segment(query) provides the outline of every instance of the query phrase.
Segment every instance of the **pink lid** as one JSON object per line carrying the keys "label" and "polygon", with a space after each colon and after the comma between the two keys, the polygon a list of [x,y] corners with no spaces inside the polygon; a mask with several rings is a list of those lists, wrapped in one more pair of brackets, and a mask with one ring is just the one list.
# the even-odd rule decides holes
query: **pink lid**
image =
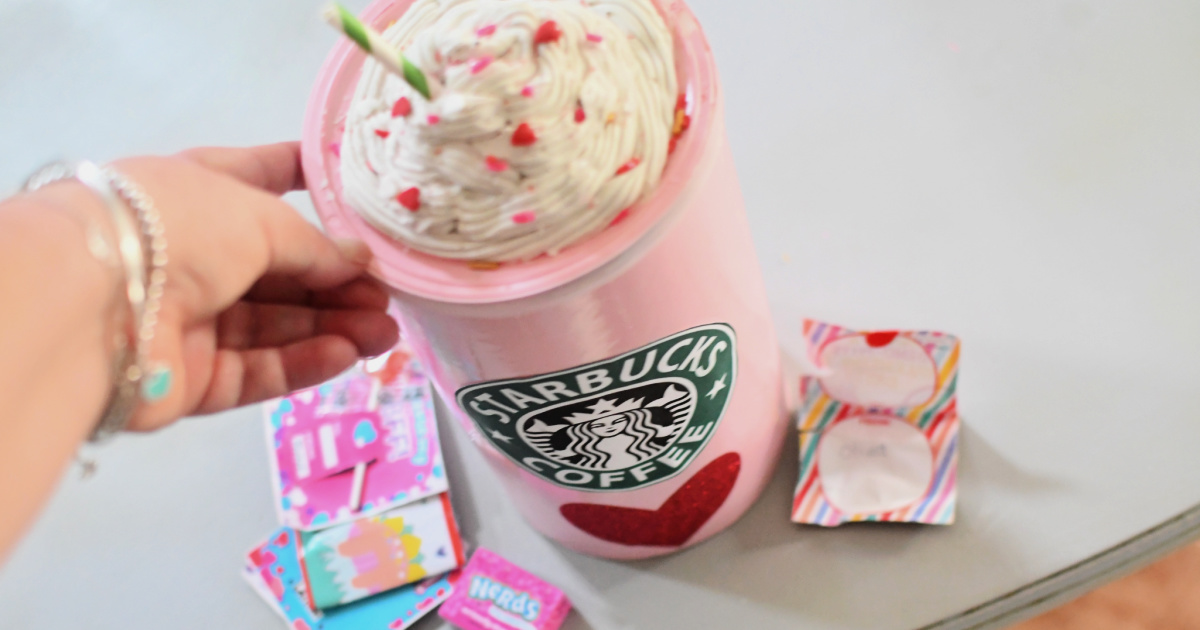
{"label": "pink lid", "polygon": [[[626,218],[552,257],[543,256],[531,261],[505,263],[494,269],[473,269],[470,263],[439,258],[418,252],[375,229],[342,202],[339,160],[335,150],[341,139],[341,126],[366,56],[350,40],[339,41],[323,65],[308,104],[303,130],[302,163],[314,205],[327,231],[335,237],[362,239],[377,255],[375,274],[392,287],[404,293],[441,302],[476,304],[502,302],[542,293],[582,277],[620,255],[676,207],[685,203],[694,184],[694,172],[704,159],[711,130],[718,124],[718,82],[710,48],[692,12],[682,1],[673,0],[665,7],[658,3],[675,36],[677,69],[681,91],[687,94],[691,126],[679,139],[654,196],[632,207]],[[362,20],[382,30],[404,13],[414,0],[376,0],[362,13]]]}

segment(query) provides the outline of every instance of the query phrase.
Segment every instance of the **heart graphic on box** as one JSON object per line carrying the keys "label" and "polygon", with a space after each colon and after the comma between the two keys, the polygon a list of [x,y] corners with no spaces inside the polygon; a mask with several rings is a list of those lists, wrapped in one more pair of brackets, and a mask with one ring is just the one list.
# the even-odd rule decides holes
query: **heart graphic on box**
{"label": "heart graphic on box", "polygon": [[565,504],[560,507],[560,513],[576,527],[602,540],[625,545],[679,547],[688,541],[723,504],[731,491],[740,471],[740,456],[735,451],[720,456],[705,466],[676,491],[656,510],[582,503]]}

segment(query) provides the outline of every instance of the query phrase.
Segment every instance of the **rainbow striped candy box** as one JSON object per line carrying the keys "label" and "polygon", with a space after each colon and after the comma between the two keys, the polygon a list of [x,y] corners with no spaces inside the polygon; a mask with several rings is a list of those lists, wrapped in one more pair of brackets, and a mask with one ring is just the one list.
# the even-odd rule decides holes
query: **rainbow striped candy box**
{"label": "rainbow striped candy box", "polygon": [[447,494],[430,497],[376,516],[364,517],[346,524],[315,532],[300,532],[300,558],[308,594],[314,608],[324,610],[352,602],[458,568],[464,561],[463,547]]}
{"label": "rainbow striped candy box", "polygon": [[460,576],[459,586],[439,609],[439,616],[465,630],[555,630],[560,627],[571,609],[571,603],[561,591],[487,549],[477,549]]}
{"label": "rainbow striped candy box", "polygon": [[858,521],[950,524],[954,521],[959,420],[956,409],[956,390],[960,342],[950,334],[922,331],[861,332],[806,319],[803,327],[814,372],[800,379],[800,476],[794,497],[791,521],[830,527]]}

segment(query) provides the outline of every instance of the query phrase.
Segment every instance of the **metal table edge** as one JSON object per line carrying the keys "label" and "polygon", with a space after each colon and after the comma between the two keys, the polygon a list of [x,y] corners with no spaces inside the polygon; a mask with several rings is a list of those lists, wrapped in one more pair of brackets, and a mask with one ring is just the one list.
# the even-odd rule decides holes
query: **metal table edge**
{"label": "metal table edge", "polygon": [[1200,538],[1200,504],[1162,523],[1101,552],[1020,588],[1013,590],[985,603],[942,620],[919,628],[916,630],[991,630],[1005,627],[1052,608],[1137,569],[1193,540]]}

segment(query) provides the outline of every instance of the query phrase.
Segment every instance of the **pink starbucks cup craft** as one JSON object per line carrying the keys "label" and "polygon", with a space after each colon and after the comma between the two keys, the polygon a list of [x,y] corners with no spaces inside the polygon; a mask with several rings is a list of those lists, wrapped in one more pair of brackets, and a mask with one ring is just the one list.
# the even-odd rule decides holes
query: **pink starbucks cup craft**
{"label": "pink starbucks cup craft", "polygon": [[563,592],[487,549],[481,548],[475,551],[462,573],[457,587],[446,602],[439,608],[439,616],[463,630],[558,630],[571,610],[571,604]]}
{"label": "pink starbucks cup craft", "polygon": [[[751,506],[774,470],[787,428],[776,338],[725,131],[720,86],[710,49],[698,24],[684,2],[656,5],[671,36],[679,95],[664,167],[654,190],[618,214],[605,228],[548,255],[499,262],[455,259],[426,254],[378,229],[350,204],[342,176],[343,132],[366,56],[348,40],[338,44],[321,71],[310,102],[304,129],[303,164],[318,214],[332,236],[364,239],[377,255],[373,271],[393,292],[407,338],[457,421],[483,453],[515,505],[534,529],[573,550],[611,558],[634,559],[670,553],[703,540],[728,527]],[[613,39],[601,33],[577,33],[560,24],[561,42],[543,25],[529,38],[544,50],[568,40],[603,47]],[[380,31],[406,14],[410,0],[374,2],[360,18]],[[467,80],[507,68],[499,57],[485,64],[477,59],[454,70]],[[394,211],[417,215],[432,193],[408,194],[402,189]],[[431,105],[415,95],[389,109],[386,116],[414,117]],[[481,177],[506,176],[513,162],[500,155],[480,167]],[[424,133],[450,133],[451,117],[414,119]],[[529,142],[529,134],[515,122],[500,135],[511,145]],[[581,126],[609,123],[584,111],[565,119]],[[622,162],[620,177],[642,173],[647,163]],[[517,212],[512,221],[523,229],[542,220]],[[540,85],[512,95],[512,99],[539,98]],[[398,125],[381,141],[402,148]],[[500,32],[483,28],[480,39]]]}

